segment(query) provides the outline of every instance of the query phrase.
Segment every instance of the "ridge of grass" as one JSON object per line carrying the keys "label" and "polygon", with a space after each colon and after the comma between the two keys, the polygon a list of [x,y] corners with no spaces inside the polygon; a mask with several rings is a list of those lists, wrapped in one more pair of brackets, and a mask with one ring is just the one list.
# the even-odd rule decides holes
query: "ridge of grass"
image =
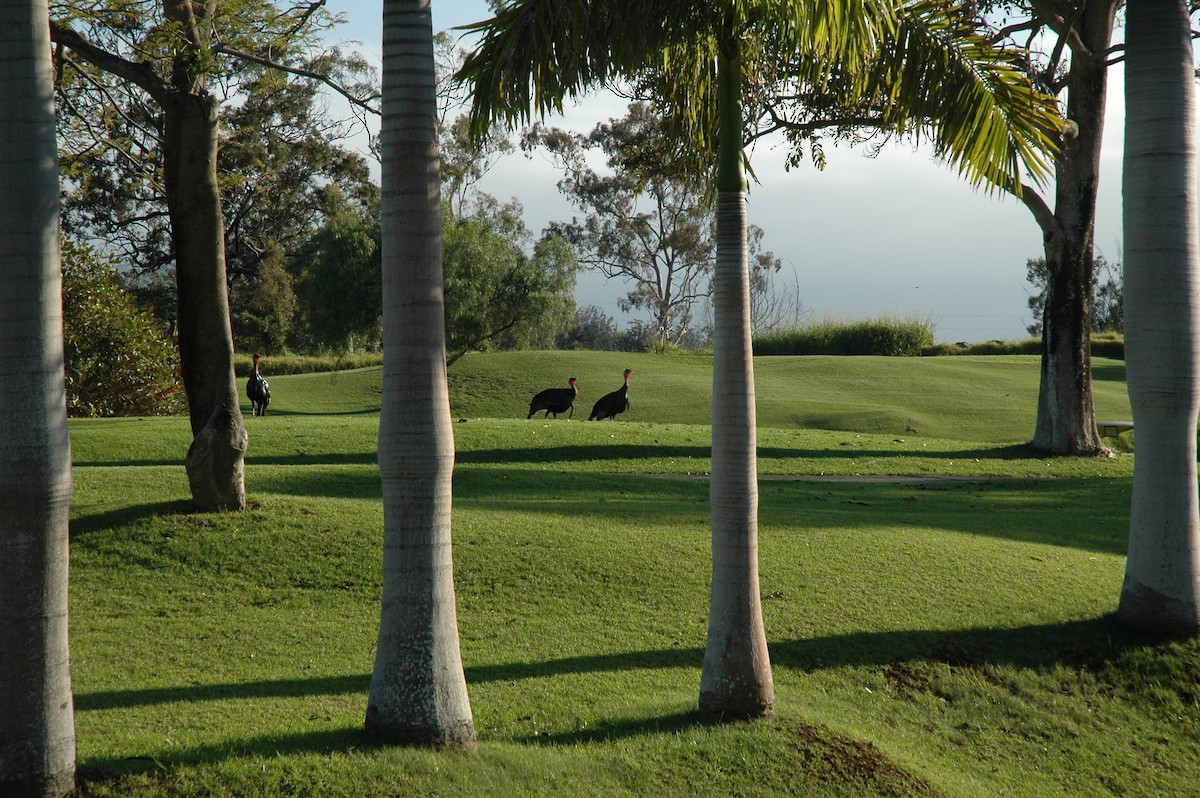
{"label": "ridge of grass", "polygon": [[[939,358],[797,356],[755,358],[758,427],[822,429],[1014,444],[1029,440],[1034,428],[1040,367],[1037,356],[962,356]],[[585,420],[595,399],[620,386],[624,368],[633,368],[630,391],[631,409],[620,417],[622,421],[708,425],[711,420],[711,356],[562,351],[473,354],[462,359],[449,370],[451,409],[456,418],[526,418],[531,396],[546,387],[565,386],[570,375],[580,379],[573,419]],[[368,367],[346,371],[270,377],[274,396],[270,412],[278,414],[331,414],[370,413],[379,411],[382,367]],[[1131,419],[1122,361],[1097,358],[1093,362],[1095,405],[1099,419]]]}
{"label": "ridge of grass", "polygon": [[[481,747],[470,755],[381,747],[361,733],[379,614],[382,520],[369,371],[282,386],[271,416],[247,419],[249,511],[208,515],[190,513],[181,459],[189,438],[186,419],[71,420],[76,486],[72,512],[72,652],[82,796],[710,795],[1191,796],[1200,767],[1200,643],[1130,635],[1112,619],[1123,573],[1132,458],[1043,460],[1010,442],[770,425],[760,428],[761,474],[759,501],[761,590],[779,713],[775,721],[711,726],[694,714],[706,629],[710,550],[706,482],[660,475],[708,471],[706,425],[641,419],[612,423],[468,416],[456,425],[455,566],[461,646]],[[919,483],[793,481],[822,474],[924,474]],[[706,365],[664,366],[673,384]],[[480,407],[492,387],[467,387]],[[345,413],[317,412],[341,398]],[[931,428],[954,426],[936,415]]]}

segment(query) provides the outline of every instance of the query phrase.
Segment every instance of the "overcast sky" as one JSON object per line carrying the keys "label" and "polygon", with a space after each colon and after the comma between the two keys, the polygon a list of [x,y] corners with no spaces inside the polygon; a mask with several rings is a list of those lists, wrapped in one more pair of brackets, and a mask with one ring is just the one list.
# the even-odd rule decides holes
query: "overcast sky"
{"label": "overcast sky", "polygon": [[[1030,213],[1015,199],[974,189],[926,151],[905,144],[891,145],[873,160],[850,148],[828,146],[825,171],[806,166],[788,173],[783,167],[785,149],[760,142],[750,157],[760,182],[750,188],[749,220],[765,230],[764,245],[782,258],[787,279],[797,280],[803,304],[813,317],[853,319],[883,315],[915,316],[933,321],[939,342],[1026,338],[1028,284],[1025,278],[1025,260],[1042,255],[1041,234]],[[502,200],[515,196],[524,204],[526,224],[537,233],[551,220],[569,219],[574,211],[555,188],[559,176],[544,159],[516,154],[497,165],[481,187]],[[1111,74],[1095,242],[1100,252],[1113,261],[1118,257],[1121,237],[1120,194],[1123,74],[1119,66]],[[377,58],[380,48],[381,0],[328,0],[329,11],[347,16],[340,35],[361,41]],[[625,325],[615,300],[629,289],[618,282],[586,274],[578,281],[577,302],[596,305]],[[486,0],[433,0],[434,30],[444,30],[490,16]],[[622,114],[622,106],[612,98],[594,94],[553,124],[588,131],[597,122]]]}

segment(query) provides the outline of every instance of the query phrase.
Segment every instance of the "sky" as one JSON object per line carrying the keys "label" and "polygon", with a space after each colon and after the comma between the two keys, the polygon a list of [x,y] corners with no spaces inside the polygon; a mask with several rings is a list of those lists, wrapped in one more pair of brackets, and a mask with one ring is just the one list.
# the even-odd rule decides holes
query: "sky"
{"label": "sky", "polygon": [[[884,316],[914,317],[930,321],[940,342],[1025,338],[1031,319],[1027,304],[1026,260],[1043,254],[1041,233],[1029,211],[1014,197],[975,189],[924,149],[905,143],[891,144],[874,159],[851,147],[826,146],[827,165],[822,172],[807,164],[790,172],[783,168],[787,149],[768,139],[750,153],[757,180],[749,192],[749,221],[764,229],[764,246],[783,260],[782,278],[796,283],[808,318],[854,320]],[[517,153],[498,163],[480,187],[502,201],[515,197],[523,203],[526,225],[536,233],[552,221],[569,219],[576,213],[555,187],[561,176],[544,158]],[[1120,185],[1123,124],[1123,71],[1115,66],[1110,78],[1095,239],[1098,251],[1111,261],[1118,259],[1121,243]],[[347,17],[339,36],[359,42],[379,63],[381,0],[327,0],[328,11]],[[630,287],[587,272],[581,276],[575,293],[579,305],[597,305],[623,327],[631,317],[620,312],[616,302]],[[623,107],[615,97],[594,93],[561,117],[548,118],[546,123],[587,132],[598,122],[623,115]],[[486,0],[432,0],[435,32],[490,17]]]}

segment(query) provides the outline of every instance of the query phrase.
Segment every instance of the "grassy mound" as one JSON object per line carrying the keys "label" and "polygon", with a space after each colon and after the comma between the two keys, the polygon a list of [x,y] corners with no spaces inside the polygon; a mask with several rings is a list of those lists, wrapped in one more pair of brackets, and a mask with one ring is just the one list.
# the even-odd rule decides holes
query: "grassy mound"
{"label": "grassy mound", "polygon": [[[1042,461],[985,425],[992,439],[871,431],[849,401],[871,389],[898,419],[922,407],[928,430],[964,429],[963,411],[904,388],[899,373],[860,374],[831,359],[782,358],[760,369],[760,551],[764,608],[778,703],[776,721],[711,727],[694,715],[706,627],[710,547],[707,511],[708,426],[675,417],[702,413],[712,375],[704,358],[629,359],[629,355],[546,353],[527,359],[496,355],[466,358],[451,371],[456,384],[455,565],[463,656],[481,747],[471,756],[381,747],[361,733],[379,614],[382,520],[376,451],[378,371],[279,377],[273,415],[249,419],[248,512],[208,515],[190,513],[181,459],[189,438],[185,418],[71,421],[76,483],[72,522],[72,658],[83,796],[710,795],[917,796],[1192,794],[1200,767],[1200,644],[1130,636],[1111,620],[1123,571],[1132,457]],[[622,369],[633,367],[632,409],[616,423],[524,419],[530,389],[581,379],[580,408],[619,383]],[[990,401],[1036,380],[1036,361],[993,359],[997,372],[963,358],[965,372],[938,376],[938,391],[970,383]],[[824,430],[791,423],[827,392],[848,405],[841,416],[827,398]],[[855,475],[919,474],[918,481],[821,481]],[[493,376],[523,392],[515,399],[488,382]]]}

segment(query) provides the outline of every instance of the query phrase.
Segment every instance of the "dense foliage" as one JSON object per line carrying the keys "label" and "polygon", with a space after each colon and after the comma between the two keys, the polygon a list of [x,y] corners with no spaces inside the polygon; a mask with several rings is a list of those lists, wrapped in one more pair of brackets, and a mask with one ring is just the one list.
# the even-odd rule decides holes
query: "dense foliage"
{"label": "dense foliage", "polygon": [[[1091,333],[1115,332],[1120,334],[1124,329],[1123,307],[1124,289],[1124,276],[1122,261],[1110,262],[1102,255],[1097,254],[1094,258],[1091,285]],[[1026,302],[1034,320],[1026,327],[1030,335],[1042,336],[1048,291],[1049,273],[1044,257],[1027,259],[1027,279],[1034,291]]]}
{"label": "dense foliage", "polygon": [[570,327],[575,313],[574,289],[577,265],[572,249],[558,236],[547,236],[529,245],[531,236],[521,219],[521,208],[516,202],[502,205],[486,195],[480,195],[471,215],[456,216],[447,204],[443,206],[443,244],[447,346],[451,363],[470,350],[550,347],[558,335]]}
{"label": "dense foliage", "polygon": [[316,232],[301,251],[299,276],[302,305],[308,345],[303,349],[341,352],[378,350],[382,333],[382,300],[380,230],[377,204],[372,210],[364,210],[346,201],[333,190],[328,201],[328,219]]}
{"label": "dense foliage", "polygon": [[184,394],[180,385],[175,347],[154,315],[138,308],[133,298],[123,290],[121,277],[112,263],[87,246],[66,241],[63,248],[64,350],[68,411],[71,416],[118,416],[175,414],[183,411]]}

